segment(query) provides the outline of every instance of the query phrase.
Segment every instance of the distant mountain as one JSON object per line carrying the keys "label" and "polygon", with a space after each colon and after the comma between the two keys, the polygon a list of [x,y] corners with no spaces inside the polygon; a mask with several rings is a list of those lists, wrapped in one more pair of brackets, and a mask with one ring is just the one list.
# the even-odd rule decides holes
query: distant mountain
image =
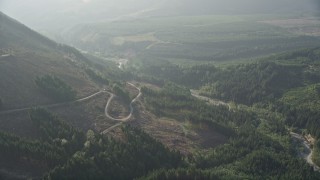
{"label": "distant mountain", "polygon": [[319,11],[320,5],[319,0],[107,0],[48,0],[44,1],[40,0],[2,0],[0,3],[0,10],[45,34],[58,39],[57,35],[62,31],[77,24],[101,22],[113,20],[119,20],[146,17],[155,16],[171,16],[192,15],[215,14],[262,14],[285,13],[295,14],[299,15],[304,14],[314,14]]}
{"label": "distant mountain", "polygon": [[174,14],[196,15],[203,14],[253,14],[257,13],[261,14],[284,13],[314,13],[318,10],[319,5],[318,1],[314,0],[196,0],[198,1],[190,0],[176,0],[172,1],[167,1],[163,3],[163,7],[160,9],[159,13],[168,11]]}
{"label": "distant mountain", "polygon": [[55,102],[42,93],[35,83],[36,78],[47,74],[56,76],[74,89],[77,93],[77,95],[82,97],[98,90],[95,84],[91,82],[81,67],[77,65],[88,61],[85,57],[81,55],[78,51],[73,48],[59,44],[43,36],[4,14],[0,11],[0,93],[0,97],[3,101],[3,109],[8,109],[28,106],[45,104]]}

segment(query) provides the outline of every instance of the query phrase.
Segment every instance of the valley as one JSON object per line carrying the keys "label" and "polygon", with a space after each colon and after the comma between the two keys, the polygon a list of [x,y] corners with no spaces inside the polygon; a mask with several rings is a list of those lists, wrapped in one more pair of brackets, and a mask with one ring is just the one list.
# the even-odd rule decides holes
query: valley
{"label": "valley", "polygon": [[291,131],[291,136],[302,144],[304,148],[303,148],[302,152],[299,153],[301,153],[301,157],[303,157],[312,167],[313,165],[314,170],[316,171],[320,171],[320,170],[319,166],[318,166],[314,163],[312,159],[313,151],[311,147],[310,142],[307,141],[303,136],[296,133],[292,133]]}
{"label": "valley", "polygon": [[[86,1],[51,2],[51,8],[41,2],[36,3],[43,10],[27,13],[18,9],[29,6],[27,1],[19,5],[5,0],[0,9],[0,179],[153,179],[320,179],[320,46],[318,4],[310,0],[305,2],[281,0],[276,2],[246,0],[242,3],[202,0],[196,3],[187,0],[183,2],[179,0],[158,2],[141,0],[134,2],[124,0],[120,2]],[[25,21],[20,22],[6,14],[6,11]],[[31,24],[34,30],[22,23]],[[54,11],[58,7],[60,15]]]}

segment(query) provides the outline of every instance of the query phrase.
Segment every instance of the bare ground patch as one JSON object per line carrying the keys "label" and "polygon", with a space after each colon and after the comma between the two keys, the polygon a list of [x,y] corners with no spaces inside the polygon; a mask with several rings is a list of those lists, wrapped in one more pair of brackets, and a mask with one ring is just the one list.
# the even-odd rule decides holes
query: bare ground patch
{"label": "bare ground patch", "polygon": [[200,125],[196,125],[191,123],[187,121],[180,121],[173,119],[162,117],[157,117],[146,110],[140,102],[135,107],[134,120],[127,122],[131,125],[143,129],[147,133],[165,145],[169,148],[173,150],[177,150],[186,155],[191,154],[194,150],[201,149],[206,149],[213,148],[219,145],[227,142],[227,138],[223,135],[215,131],[204,124]]}
{"label": "bare ground patch", "polygon": [[[106,92],[84,102],[81,102],[69,105],[59,106],[61,107],[49,108],[48,110],[58,115],[62,119],[66,121],[69,124],[84,131],[91,129],[97,131],[95,132],[100,132],[116,124],[117,122],[108,119],[105,115],[105,107],[107,102],[110,95]],[[32,139],[38,139],[40,135],[39,131],[37,129],[33,124],[28,115],[28,111],[24,111],[22,112],[4,115],[0,115],[0,121],[1,125],[0,127],[0,131],[3,131],[15,134],[20,136],[25,137]]]}
{"label": "bare ground patch", "polygon": [[129,105],[120,98],[119,97],[115,97],[111,102],[111,103],[108,109],[108,113],[114,118],[119,119],[127,117],[130,114]]}
{"label": "bare ground patch", "polygon": [[[84,102],[80,102],[69,105],[65,105],[60,107],[50,108],[48,110],[56,114],[61,118],[71,125],[84,131],[91,129],[95,130],[96,132],[100,132],[118,123],[109,119],[105,115],[105,107],[110,95],[107,93],[103,93],[95,97]],[[0,178],[13,177],[17,179],[27,179],[30,177],[37,177],[41,178],[42,175],[49,170],[48,165],[44,162],[37,161],[32,159],[27,159],[23,157],[14,159],[12,157],[0,156]],[[0,131],[11,133],[25,138],[32,139],[39,139],[41,135],[38,129],[32,122],[29,117],[28,111],[17,112],[19,113],[8,114],[4,114],[0,115]],[[118,130],[114,131],[117,132]]]}
{"label": "bare ground patch", "polygon": [[139,93],[139,90],[134,87],[133,86],[128,84],[129,83],[126,83],[125,88],[129,93],[129,95],[130,99],[134,99]]}
{"label": "bare ground patch", "polygon": [[320,20],[313,18],[301,18],[297,19],[278,19],[266,21],[262,21],[260,22],[276,26],[283,28],[292,33],[297,34],[303,35],[320,36]]}

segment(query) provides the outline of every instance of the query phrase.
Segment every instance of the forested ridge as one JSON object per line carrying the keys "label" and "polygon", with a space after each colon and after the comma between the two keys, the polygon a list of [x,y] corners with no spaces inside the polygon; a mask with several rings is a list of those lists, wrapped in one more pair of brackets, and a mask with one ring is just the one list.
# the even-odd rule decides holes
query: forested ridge
{"label": "forested ridge", "polygon": [[155,169],[162,168],[174,168],[185,165],[180,154],[169,150],[160,143],[156,141],[140,130],[127,126],[122,127],[125,139],[121,142],[109,137],[105,137],[90,130],[86,133],[83,132],[70,126],[56,116],[44,109],[37,108],[30,111],[30,117],[33,122],[39,129],[41,135],[39,140],[30,140],[6,133],[0,133],[1,158],[3,156],[14,159],[27,159],[33,162],[38,161],[47,166],[47,174],[42,177],[45,179],[123,179],[132,179],[143,175]]}
{"label": "forested ridge", "polygon": [[[297,152],[290,137],[289,133],[286,129],[284,123],[278,122],[277,115],[273,113],[256,113],[255,111],[241,110],[230,110],[223,106],[209,106],[196,100],[192,97],[187,89],[170,83],[164,86],[163,91],[157,91],[145,88],[141,88],[144,94],[144,100],[150,109],[152,111],[159,116],[171,116],[178,119],[194,119],[193,123],[208,123],[216,130],[230,137],[229,142],[205,153],[201,152],[195,153],[188,161],[192,166],[185,168],[181,168],[168,170],[162,169],[153,172],[140,179],[192,179],[196,178],[203,179],[270,179],[316,179],[320,178],[318,174],[315,174],[310,166],[296,156]],[[174,113],[177,109],[182,110],[187,117],[182,117]],[[165,112],[157,111],[153,109],[161,109]],[[188,116],[189,112],[194,116]]]}
{"label": "forested ridge", "polygon": [[[319,63],[320,51],[318,48],[295,51],[291,53],[286,53],[269,57],[250,63],[245,63],[237,65],[231,65],[224,67],[220,67],[213,65],[207,65],[181,66],[163,62],[153,62],[144,61],[145,63],[143,68],[138,70],[143,72],[142,73],[155,78],[158,79],[168,80],[192,88],[200,88],[204,95],[228,101],[233,101],[242,104],[252,105],[252,104],[263,101],[270,101],[281,97],[284,93],[293,88],[305,86],[307,84],[318,83],[320,78],[319,69]],[[131,71],[135,71],[134,67]]]}
{"label": "forested ridge", "polygon": [[[32,140],[5,133],[0,133],[1,156],[19,161],[28,159],[34,167],[40,164],[45,168],[37,176],[46,179],[132,179],[136,178],[145,179],[239,179],[320,179],[320,175],[311,168],[308,164],[297,156],[298,152],[289,134],[288,128],[305,129],[305,133],[309,133],[315,138],[319,139],[319,78],[317,49],[300,51],[295,54],[284,54],[275,56],[252,63],[222,67],[203,65],[188,67],[169,65],[160,68],[149,66],[142,73],[130,72],[135,77],[147,80],[157,79],[158,90],[146,87],[141,88],[142,96],[141,101],[148,111],[159,117],[167,117],[183,122],[187,121],[193,124],[205,125],[228,138],[227,142],[212,149],[204,151],[199,149],[187,156],[183,155],[178,152],[170,150],[141,130],[126,125],[121,127],[122,136],[121,140],[101,135],[91,130],[85,132],[71,126],[57,116],[42,108],[35,108],[29,111],[29,118],[36,128],[39,135],[38,140]],[[39,87],[54,97],[63,99],[74,98],[74,92],[69,86],[55,76],[46,75],[35,80]],[[199,88],[202,94],[235,103],[232,107],[224,106],[213,106],[192,96],[189,88]],[[113,92],[129,101],[130,97],[124,87],[114,83]],[[102,83],[109,84],[96,72],[87,70],[91,77]],[[317,140],[315,144],[314,160],[318,163],[320,146]],[[151,77],[148,73],[155,72],[158,77]]]}
{"label": "forested ridge", "polygon": [[35,83],[43,92],[45,94],[51,98],[56,100],[57,101],[65,101],[74,100],[76,96],[76,92],[67,84],[56,76],[50,75],[44,75],[46,76],[38,77],[35,79]]}
{"label": "forested ridge", "polygon": [[[299,15],[289,18],[299,18],[291,21],[299,24],[303,21],[308,20],[307,26],[291,29],[277,26],[265,21],[279,17],[275,16],[259,17],[217,16],[145,18],[126,21],[119,20],[101,24],[81,25],[70,28],[70,40],[76,38],[75,42],[87,55],[83,55],[75,48],[58,44],[17,23],[0,12],[0,21],[4,23],[0,31],[1,49],[5,54],[0,56],[0,66],[3,73],[0,97],[0,179],[126,179],[262,179],[320,179],[320,172],[316,171],[302,157],[306,149],[292,137],[293,132],[305,137],[309,137],[313,151],[312,161],[320,166],[320,47],[308,48],[319,44],[318,38],[304,34],[320,25],[317,19],[308,19]],[[78,96],[89,96],[71,104],[57,102],[74,101]],[[269,54],[302,47],[307,48],[279,54]],[[28,106],[33,105],[49,104],[50,102],[55,105],[47,105],[48,109]],[[109,110],[114,118],[107,117]],[[153,12],[149,10],[141,14]]]}
{"label": "forested ridge", "polygon": [[[226,127],[231,131],[220,131],[235,133],[231,138],[228,144],[214,149],[214,153],[218,153],[220,148],[227,147],[222,154],[215,154],[218,159],[224,159],[231,164],[223,165],[202,157],[203,162],[210,165],[192,169],[162,170],[157,171],[144,178],[157,179],[169,179],[176,178],[185,179],[197,177],[207,179],[214,177],[225,179],[230,179],[238,177],[257,179],[270,179],[271,177],[279,179],[318,179],[302,159],[295,159],[298,153],[289,134],[290,129],[306,135],[310,133],[315,139],[313,158],[314,162],[319,163],[319,130],[320,126],[318,120],[319,114],[320,52],[319,48],[309,48],[281,54],[259,59],[250,63],[232,64],[227,66],[203,65],[182,66],[164,62],[146,62],[137,77],[149,82],[155,79],[159,86],[163,86],[163,90],[158,91],[142,88],[144,95],[144,101],[148,106],[149,110],[159,116],[172,117],[179,119],[195,120],[199,122],[210,122],[217,130]],[[202,95],[226,101],[235,103],[238,110],[230,111],[225,107],[208,107],[191,98],[189,88],[199,89]],[[240,160],[246,162],[242,164],[236,161],[232,163],[228,159],[233,160],[242,157],[248,157]],[[268,142],[261,150],[259,145],[250,146],[258,142]],[[243,128],[252,133],[244,135]],[[242,108],[241,104],[245,104],[250,109]],[[182,85],[172,85],[170,81]],[[262,164],[274,164],[269,167]],[[182,110],[183,114],[174,112]],[[136,67],[131,67],[134,73]],[[253,164],[258,162],[265,162],[260,164]],[[232,152],[233,145],[236,149]],[[203,169],[213,167],[209,170]]]}
{"label": "forested ridge", "polygon": [[[47,164],[47,172],[42,178],[47,179],[131,179],[135,178],[146,179],[210,179],[214,178],[223,179],[233,179],[237,178],[248,179],[293,179],[316,179],[320,178],[319,174],[314,172],[303,160],[296,157],[296,151],[283,124],[272,126],[273,115],[263,120],[259,118],[262,116],[251,111],[235,109],[231,111],[223,106],[210,106],[198,100],[194,99],[186,89],[170,82],[159,91],[143,88],[144,98],[151,111],[154,106],[161,107],[162,112],[154,112],[159,116],[169,116],[179,119],[179,114],[175,113],[174,109],[185,109],[184,112],[190,111],[189,116],[184,117],[195,123],[205,123],[229,137],[229,141],[225,144],[205,152],[199,151],[187,156],[182,155],[177,152],[168,150],[164,145],[156,141],[141,130],[126,126],[121,127],[124,136],[121,141],[98,134],[91,130],[84,132],[72,127],[55,115],[41,108],[34,109],[29,112],[31,120],[39,129],[40,140],[30,140],[7,134],[1,132],[1,154],[9,157],[34,159]],[[201,113],[193,113],[198,111]]]}

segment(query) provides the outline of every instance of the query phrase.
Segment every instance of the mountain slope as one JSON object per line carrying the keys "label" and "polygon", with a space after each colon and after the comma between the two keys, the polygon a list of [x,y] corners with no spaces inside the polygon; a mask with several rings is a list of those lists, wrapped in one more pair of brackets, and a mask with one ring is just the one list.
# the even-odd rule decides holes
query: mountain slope
{"label": "mountain slope", "polygon": [[72,48],[62,45],[60,45],[44,37],[0,12],[0,86],[0,96],[3,101],[3,108],[6,109],[36,105],[47,104],[55,101],[44,95],[34,82],[35,78],[41,76],[49,74],[54,75],[58,77],[76,91],[79,97],[85,96],[98,90],[95,84],[91,82],[81,67],[77,65],[87,61],[81,54]]}
{"label": "mountain slope", "polygon": [[282,13],[295,13],[299,12],[306,13],[311,13],[316,11],[316,5],[319,5],[318,1],[310,0],[303,1],[299,0],[244,0],[240,1],[232,0],[200,0],[196,1],[190,0],[177,0],[173,1],[165,1],[161,10],[163,12],[170,12],[174,14],[187,14],[191,15],[208,14],[253,14],[257,13],[259,14]]}

